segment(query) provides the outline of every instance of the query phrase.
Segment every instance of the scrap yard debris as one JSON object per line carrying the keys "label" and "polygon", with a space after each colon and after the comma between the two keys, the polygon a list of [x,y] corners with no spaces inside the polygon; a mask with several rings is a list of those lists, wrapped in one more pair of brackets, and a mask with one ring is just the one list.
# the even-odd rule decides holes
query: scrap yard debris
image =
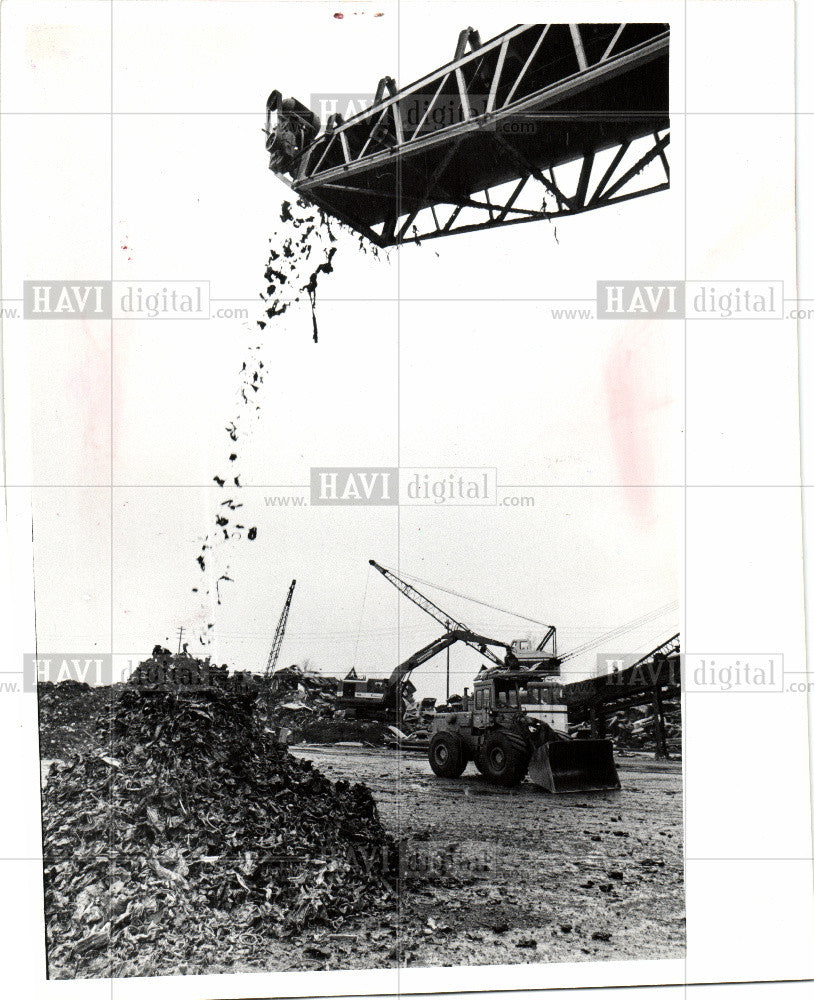
{"label": "scrap yard debris", "polygon": [[[373,746],[396,745],[390,726],[381,721],[347,718],[338,705],[338,679],[292,665],[274,672],[268,678],[248,672],[230,672],[231,681],[257,694],[254,712],[257,720],[284,743],[330,744],[351,741]],[[39,684],[40,755],[43,760],[60,759],[70,753],[108,740],[111,721],[111,711],[122,685],[92,687],[84,683],[66,681],[56,684],[48,682]],[[146,662],[153,671],[160,667],[160,662],[154,657]],[[221,669],[210,664],[208,668],[211,675]],[[189,658],[187,664],[199,662]]]}
{"label": "scrap yard debris", "polygon": [[[613,742],[617,752],[636,752],[652,750],[657,744],[657,720],[652,708],[647,706],[626,706],[608,714],[606,721],[606,734]],[[665,721],[665,749],[670,757],[680,758],[682,754],[681,719],[680,697],[676,696],[664,697],[663,705]],[[573,728],[573,734],[590,733],[590,724],[581,724]]]}
{"label": "scrap yard debris", "polygon": [[[251,333],[240,372],[235,415],[225,428],[228,439],[223,466],[211,479],[226,495],[217,502],[214,527],[203,539],[195,561],[207,584],[193,586],[192,593],[202,593],[202,618],[209,617],[213,598],[216,605],[223,604],[221,584],[233,582],[228,561],[218,573],[212,567],[214,551],[245,538],[253,542],[258,536],[258,526],[247,523],[243,503],[236,499],[243,484],[239,464],[241,442],[250,434],[251,420],[259,418],[261,389],[265,379],[266,363],[263,358],[263,345],[256,330]],[[320,275],[333,271],[332,261],[336,251],[334,233],[319,211],[300,198],[294,207],[287,200],[281,205],[279,230],[270,238],[270,256],[265,273],[266,289],[261,295],[266,319],[257,322],[261,331],[265,329],[268,321],[284,314],[290,306],[307,296],[311,304],[313,335],[317,341],[316,296]],[[215,623],[210,621],[203,628],[199,640],[202,646],[208,645]]]}
{"label": "scrap yard debris", "polygon": [[259,700],[259,709],[267,726],[276,732],[285,743],[293,744],[301,742],[323,744],[351,741],[380,746],[388,741],[388,726],[376,720],[348,719],[338,705],[338,679],[303,670],[294,665],[276,671],[267,678],[256,678],[264,693]]}
{"label": "scrap yard debris", "polygon": [[44,759],[58,758],[96,741],[108,720],[112,697],[112,689],[108,686],[93,687],[86,683],[73,680],[67,680],[57,683],[46,681],[37,683],[40,757]]}
{"label": "scrap yard debris", "polygon": [[[652,709],[644,706],[633,706],[610,714],[607,721],[607,734],[619,749],[625,751],[638,751],[651,747],[656,740],[656,718]],[[671,757],[680,757],[682,752],[681,729],[681,709],[679,697],[664,698],[665,736],[666,750]]]}
{"label": "scrap yard debris", "polygon": [[[425,750],[429,739],[426,716],[419,711],[405,717],[399,729],[382,721],[348,718],[339,706],[338,691],[341,682],[336,678],[292,665],[274,672],[268,678],[247,672],[231,673],[245,688],[254,690],[258,696],[255,711],[256,718],[285,744],[305,743],[326,745],[342,742],[357,742],[371,746],[386,746],[403,750]],[[121,685],[91,687],[83,682],[66,681],[55,684],[47,681],[38,685],[41,759],[50,760],[108,739],[111,709]],[[650,708],[633,706],[610,713],[606,726],[617,753],[653,752],[656,746],[655,721]],[[672,757],[681,757],[681,721],[679,699],[666,698],[664,704],[668,753]],[[462,710],[462,698],[453,695],[448,706],[439,706],[440,710]],[[577,725],[571,730],[575,736],[581,731],[590,732],[589,725]]]}
{"label": "scrap yard debris", "polygon": [[110,740],[100,747],[52,766],[43,794],[44,871],[49,972],[52,977],[155,975],[208,964],[237,962],[256,952],[259,941],[293,935],[308,925],[321,924],[336,930],[347,915],[388,896],[398,869],[398,844],[384,831],[371,793],[365,785],[330,781],[306,760],[297,760],[263,728],[255,714],[257,695],[225,668],[156,647],[153,657],[141,664],[113,705]]}

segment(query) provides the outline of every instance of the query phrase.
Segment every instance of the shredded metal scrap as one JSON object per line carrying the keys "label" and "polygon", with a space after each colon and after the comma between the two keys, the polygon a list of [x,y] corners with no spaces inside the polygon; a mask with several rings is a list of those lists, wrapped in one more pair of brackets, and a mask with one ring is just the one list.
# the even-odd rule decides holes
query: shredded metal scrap
{"label": "shredded metal scrap", "polygon": [[257,935],[288,936],[315,922],[338,928],[344,916],[388,892],[398,867],[397,846],[384,830],[367,786],[327,780],[310,762],[297,759],[259,727],[253,713],[255,693],[246,691],[228,672],[192,658],[159,656],[145,662],[116,702],[110,745],[51,767],[44,793],[43,824],[48,955],[51,976],[123,976],[177,971],[180,962],[197,965],[230,956],[233,961],[257,948]]}

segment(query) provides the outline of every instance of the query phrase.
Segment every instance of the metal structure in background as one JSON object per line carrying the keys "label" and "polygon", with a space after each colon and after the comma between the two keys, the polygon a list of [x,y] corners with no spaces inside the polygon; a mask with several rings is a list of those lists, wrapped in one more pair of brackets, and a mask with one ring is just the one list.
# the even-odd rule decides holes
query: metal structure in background
{"label": "metal structure in background", "polygon": [[292,580],[281,614],[275,633],[267,661],[264,676],[267,677],[272,674],[276,666],[279,656],[285,632],[288,617],[296,582],[296,580]]}
{"label": "metal structure in background", "polygon": [[642,704],[652,704],[656,726],[657,756],[667,757],[663,698],[681,694],[680,634],[676,634],[625,669],[598,677],[589,678],[561,686],[557,698],[568,707],[568,724],[590,723],[591,736],[604,739],[607,713]]}
{"label": "metal structure in background", "polygon": [[[667,189],[671,180],[666,152],[669,141],[669,24],[658,23],[517,25],[482,45],[477,31],[469,27],[460,34],[454,60],[399,91],[390,76],[380,81],[371,107],[345,121],[339,113],[330,116],[323,132],[287,160],[274,155],[290,129],[284,117],[267,136],[272,170],[298,194],[322,207],[382,248],[460,233],[575,215]],[[568,164],[569,184],[554,172]]]}

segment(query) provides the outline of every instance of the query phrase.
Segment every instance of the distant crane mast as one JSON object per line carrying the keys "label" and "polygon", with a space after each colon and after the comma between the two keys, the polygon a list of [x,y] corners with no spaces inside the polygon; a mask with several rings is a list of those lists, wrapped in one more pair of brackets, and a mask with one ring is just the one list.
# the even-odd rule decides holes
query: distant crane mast
{"label": "distant crane mast", "polygon": [[265,677],[267,677],[274,671],[281,649],[294,590],[296,584],[296,580],[292,580],[275,633],[265,669]]}
{"label": "distant crane mast", "polygon": [[[471,634],[471,629],[466,625],[452,617],[414,587],[400,578],[394,573],[372,559],[368,562],[391,583],[395,588],[429,615],[448,631],[458,631]],[[460,637],[462,641],[497,665],[503,667],[505,663],[490,649],[485,645]]]}

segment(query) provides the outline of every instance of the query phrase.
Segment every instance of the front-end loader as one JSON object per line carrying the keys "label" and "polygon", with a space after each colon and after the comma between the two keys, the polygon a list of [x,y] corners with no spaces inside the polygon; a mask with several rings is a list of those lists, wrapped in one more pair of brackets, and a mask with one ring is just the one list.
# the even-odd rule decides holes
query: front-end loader
{"label": "front-end loader", "polygon": [[608,790],[621,788],[613,757],[613,746],[609,740],[575,739],[551,725],[564,715],[552,701],[553,684],[534,671],[493,669],[481,671],[474,683],[474,696],[465,710],[437,714],[433,721],[428,751],[429,762],[435,774],[445,778],[459,778],[471,760],[491,783],[506,786],[518,785],[527,775],[531,782],[553,793]]}

